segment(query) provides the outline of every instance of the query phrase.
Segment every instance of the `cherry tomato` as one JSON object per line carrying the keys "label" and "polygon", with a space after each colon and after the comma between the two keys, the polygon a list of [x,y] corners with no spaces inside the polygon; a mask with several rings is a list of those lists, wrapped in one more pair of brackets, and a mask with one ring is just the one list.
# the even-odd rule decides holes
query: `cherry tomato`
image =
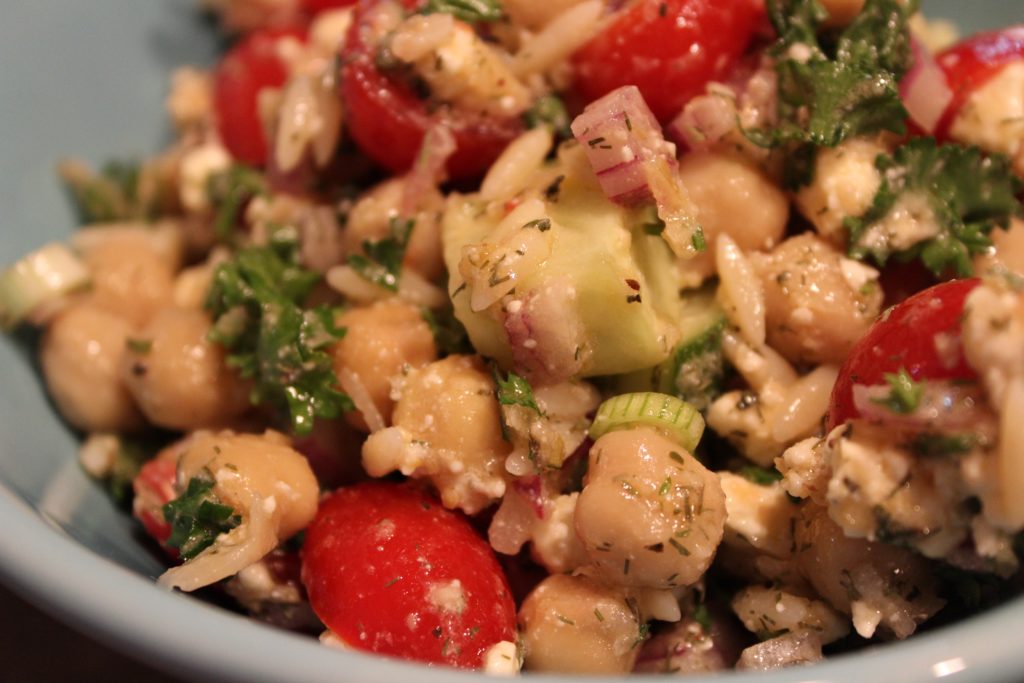
{"label": "cherry tomato", "polygon": [[344,8],[356,4],[357,0],[302,0],[301,4],[304,10],[313,15],[330,10]]}
{"label": "cherry tomato", "polygon": [[605,29],[576,53],[573,59],[577,87],[589,102],[623,85],[636,84],[656,117],[664,122],[677,114],[688,100],[702,92],[709,81],[722,79],[737,62],[748,45],[764,13],[763,4],[752,0],[641,0],[627,8]]}
{"label": "cherry tomato", "polygon": [[134,498],[133,503],[133,514],[142,524],[147,533],[160,544],[163,549],[176,558],[178,554],[176,549],[168,548],[165,543],[171,533],[171,528],[163,516],[162,507],[176,497],[174,486],[176,475],[176,464],[174,459],[166,458],[156,458],[145,463],[133,481]]}
{"label": "cherry tomato", "polygon": [[469,668],[480,668],[483,653],[496,642],[516,639],[516,613],[509,586],[490,547],[460,514],[444,509],[435,499],[412,485],[374,481],[339,490],[322,501],[314,522],[307,528],[302,553],[302,575],[313,609],[327,627],[352,647],[411,660]]}
{"label": "cherry tomato", "polygon": [[937,137],[945,137],[949,127],[970,95],[994,77],[1007,65],[1024,60],[1024,24],[1004,29],[976,34],[945,50],[937,56],[937,62],[946,74],[953,96],[936,130]]}
{"label": "cherry tomato", "polygon": [[288,76],[287,67],[280,55],[278,41],[286,37],[305,42],[305,30],[288,26],[287,28],[262,29],[252,32],[228,51],[216,68],[214,75],[213,97],[218,131],[225,146],[234,158],[251,165],[260,166],[265,164],[267,156],[267,143],[258,109],[258,95],[263,88],[282,87]]}
{"label": "cherry tomato", "polygon": [[448,160],[446,168],[452,179],[463,179],[480,175],[522,130],[522,122],[517,118],[500,119],[480,116],[451,107],[441,107],[431,114],[425,101],[419,98],[408,85],[381,72],[375,64],[374,48],[366,44],[362,37],[361,6],[342,52],[341,95],[346,114],[346,126],[352,137],[363,152],[377,163],[394,173],[402,173],[410,168],[419,150],[426,131],[439,120],[447,125],[455,137],[456,151]]}
{"label": "cherry tomato", "polygon": [[853,401],[853,385],[880,385],[885,383],[884,375],[905,369],[914,380],[970,380],[976,378],[976,373],[968,364],[958,343],[940,351],[943,338],[958,342],[961,316],[966,296],[980,283],[977,278],[945,282],[917,293],[883,314],[863,338],[859,340],[841,368],[831,396],[828,423],[828,431],[859,415]]}

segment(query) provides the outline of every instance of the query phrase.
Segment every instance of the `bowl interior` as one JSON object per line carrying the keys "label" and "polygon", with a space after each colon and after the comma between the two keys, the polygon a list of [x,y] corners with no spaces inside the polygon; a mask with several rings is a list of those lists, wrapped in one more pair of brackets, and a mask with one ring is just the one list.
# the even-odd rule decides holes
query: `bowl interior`
{"label": "bowl interior", "polygon": [[[356,680],[406,681],[412,672],[420,680],[450,680],[451,672],[429,671],[352,654],[340,655],[159,589],[148,580],[162,571],[161,563],[135,540],[135,525],[84,475],[74,458],[78,438],[54,415],[30,350],[31,334],[21,334],[0,344],[0,576],[49,608],[97,636],[175,667],[211,676],[253,681],[295,677],[330,680],[342,669]],[[155,151],[171,137],[163,106],[172,68],[186,64],[211,65],[222,41],[191,0],[61,2],[47,0],[7,5],[0,30],[0,104],[0,201],[6,222],[0,237],[0,262],[9,262],[46,242],[69,234],[75,220],[53,170],[58,159],[75,155],[95,164],[111,158],[138,158]],[[920,638],[921,642],[882,650],[888,671],[926,671],[945,655],[967,656],[968,671],[997,680],[1009,651],[996,652],[986,636],[1024,627],[1024,620],[1007,607],[958,627]],[[965,4],[955,0],[924,0],[929,16],[954,18],[965,32],[1024,21],[1022,0],[989,0]],[[864,680],[864,660],[844,658],[805,673],[835,680]],[[782,672],[759,680],[795,680],[801,674]],[[935,643],[948,636],[952,645],[944,649]],[[959,652],[970,641],[972,652]]]}

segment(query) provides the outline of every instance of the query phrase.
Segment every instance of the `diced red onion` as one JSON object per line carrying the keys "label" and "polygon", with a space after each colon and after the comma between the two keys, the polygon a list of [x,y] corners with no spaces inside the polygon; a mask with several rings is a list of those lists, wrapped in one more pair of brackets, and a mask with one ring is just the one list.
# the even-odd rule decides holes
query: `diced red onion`
{"label": "diced red onion", "polygon": [[419,210],[423,197],[445,180],[445,167],[448,159],[456,150],[457,145],[453,135],[447,126],[439,123],[432,126],[426,131],[416,160],[407,175],[401,202],[400,211],[403,216],[414,216]]}
{"label": "diced red onion", "polygon": [[911,36],[911,45],[913,64],[900,83],[900,93],[903,103],[909,114],[910,118],[928,134],[934,133],[940,121],[953,99],[953,94],[944,72],[939,66],[927,48]]}
{"label": "diced red onion", "polygon": [[624,86],[591,103],[572,123],[572,132],[583,147],[606,196],[618,203],[631,204],[651,196],[643,163],[660,156],[674,161],[674,146],[665,140],[658,122],[635,86]]}
{"label": "diced red onion", "polygon": [[652,197],[656,203],[659,217],[666,225],[662,235],[677,256],[692,257],[697,253],[697,230],[696,211],[676,171],[675,145],[667,141],[658,122],[635,86],[624,86],[591,103],[572,123],[573,136],[582,144],[604,193],[612,201],[625,205],[633,205]]}

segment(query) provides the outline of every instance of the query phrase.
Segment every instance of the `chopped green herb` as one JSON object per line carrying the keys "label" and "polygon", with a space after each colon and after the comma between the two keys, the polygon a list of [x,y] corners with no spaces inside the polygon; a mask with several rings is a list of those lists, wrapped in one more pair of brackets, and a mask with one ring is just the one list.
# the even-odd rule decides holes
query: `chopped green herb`
{"label": "chopped green herb", "polygon": [[140,178],[143,172],[139,163],[133,161],[111,160],[103,165],[98,174],[82,163],[75,161],[64,161],[59,168],[60,175],[71,196],[81,224],[116,222],[135,219],[149,220],[155,217],[156,207],[150,206],[140,198]]}
{"label": "chopped green herb", "polygon": [[[849,251],[851,256],[861,259],[870,256],[882,266],[894,254],[900,262],[918,259],[937,276],[953,269],[960,278],[972,274],[971,257],[987,250],[991,243],[988,234],[996,227],[1006,228],[1012,215],[1021,214],[1021,206],[1015,196],[1023,186],[1012,172],[1009,160],[1001,155],[983,156],[979,149],[951,144],[939,146],[933,138],[915,138],[895,151],[892,156],[880,155],[875,163],[882,176],[882,182],[869,208],[861,217],[847,217],[843,223],[849,232]],[[939,230],[938,234],[901,251],[894,249],[887,238],[873,239],[871,227],[885,218],[901,199],[919,197],[923,208],[931,212],[933,217],[925,216],[924,221],[933,219]]]}
{"label": "chopped green herb", "polygon": [[972,434],[948,434],[922,433],[915,436],[910,444],[911,450],[916,454],[927,457],[941,457],[955,455],[960,455],[970,452],[978,443],[977,437]]}
{"label": "chopped green herb", "polygon": [[604,621],[604,617],[600,610],[599,609],[595,607],[594,610],[594,614],[598,621],[602,622]]}
{"label": "chopped green herb", "polygon": [[691,554],[688,548],[687,548],[676,540],[675,538],[670,538],[669,541],[670,545],[677,551],[677,553],[683,556],[688,556]]}
{"label": "chopped green herb", "polygon": [[220,504],[212,491],[214,484],[212,477],[208,471],[190,479],[185,492],[162,507],[162,512],[172,530],[166,545],[179,550],[182,559],[190,560],[211,545],[220,534],[225,533],[238,526],[241,520],[232,507]]}
{"label": "chopped green herb", "polygon": [[447,13],[463,21],[471,23],[480,22],[495,22],[503,18],[503,10],[498,0],[429,0],[422,11],[424,14]]}
{"label": "chopped green herb", "polygon": [[331,358],[325,350],[345,333],[334,325],[334,311],[325,306],[303,310],[301,303],[321,276],[297,265],[295,243],[278,240],[267,246],[242,249],[216,270],[205,305],[216,320],[208,338],[228,349],[228,365],[236,368],[242,377],[255,380],[250,397],[254,404],[269,404],[286,416],[293,430],[302,436],[309,433],[316,418],[332,419],[353,408],[351,399],[338,388]]}
{"label": "chopped green herb", "polygon": [[514,372],[509,372],[507,379],[502,379],[500,372],[496,366],[493,369],[493,376],[496,386],[496,396],[500,405],[518,405],[533,410],[539,415],[543,414],[534,396],[532,388],[528,381]]}
{"label": "chopped green herb", "polygon": [[551,220],[548,218],[538,218],[540,219],[535,219],[528,222],[523,225],[523,229],[536,228],[542,233],[551,229]]}
{"label": "chopped green herb", "polygon": [[693,233],[691,239],[692,245],[695,251],[700,252],[706,251],[707,247],[706,239],[702,228],[698,227]]}
{"label": "chopped green herb", "polygon": [[142,354],[146,354],[151,351],[153,342],[147,339],[142,339],[126,338],[126,347],[134,353]]}
{"label": "chopped green herb", "polygon": [[575,621],[561,614],[555,614],[558,620],[568,625],[574,626],[577,625]]}
{"label": "chopped green herb", "polygon": [[694,609],[692,615],[693,619],[700,625],[705,634],[711,634],[711,618],[710,613],[705,603],[700,603]]}
{"label": "chopped green herb", "polygon": [[910,10],[897,0],[867,0],[862,10],[836,39],[817,33],[828,14],[816,0],[769,0],[769,14],[779,38],[769,52],[776,58],[775,66],[778,79],[778,126],[768,130],[745,131],[751,142],[765,147],[790,146],[785,173],[786,185],[795,188],[812,180],[814,155],[816,147],[833,147],[851,137],[884,130],[903,135],[907,115],[899,96],[898,84],[908,66],[910,55],[908,21]]}
{"label": "chopped green herb", "polygon": [[914,412],[919,405],[923,391],[923,382],[915,382],[906,369],[901,367],[897,373],[885,373],[884,378],[891,388],[889,395],[884,398],[874,399],[873,402],[886,407],[894,413],[907,414]]}
{"label": "chopped green herb", "polygon": [[766,468],[753,465],[746,465],[741,467],[738,473],[743,477],[756,484],[764,486],[769,486],[775,482],[780,481],[783,477],[781,473],[775,468]]}
{"label": "chopped green herb", "polygon": [[352,254],[348,256],[348,264],[365,279],[389,291],[397,293],[402,263],[414,223],[414,219],[404,219],[393,216],[389,223],[390,235],[384,239],[363,242],[364,254]]}
{"label": "chopped green herb", "polygon": [[573,137],[570,127],[571,120],[561,99],[554,95],[546,95],[537,99],[534,103],[523,115],[523,119],[526,126],[531,129],[543,125],[549,125],[559,140],[567,140]]}
{"label": "chopped green herb", "polygon": [[665,477],[667,478],[663,481],[658,490],[658,495],[662,496],[666,495],[670,489],[672,484],[671,477]]}
{"label": "chopped green herb", "polygon": [[436,311],[425,308],[421,308],[421,317],[429,326],[439,353],[442,357],[450,355],[473,352],[466,329],[455,316],[451,308],[446,308]]}
{"label": "chopped green herb", "polygon": [[243,210],[249,201],[258,196],[266,194],[267,190],[264,179],[258,171],[246,165],[235,163],[223,172],[212,174],[207,181],[207,193],[211,204],[215,210],[213,222],[214,233],[220,242],[230,242],[235,234]]}

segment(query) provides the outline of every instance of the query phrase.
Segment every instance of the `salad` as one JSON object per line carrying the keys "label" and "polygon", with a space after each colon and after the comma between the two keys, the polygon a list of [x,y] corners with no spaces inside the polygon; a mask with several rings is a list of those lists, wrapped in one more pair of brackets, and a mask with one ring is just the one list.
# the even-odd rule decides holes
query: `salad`
{"label": "salad", "polygon": [[798,665],[950,623],[1018,594],[1024,506],[1024,239],[1024,24],[966,37],[899,0],[554,0],[211,0],[206,3],[232,41],[213,69],[175,72],[166,104],[176,139],[154,158],[93,167],[68,159],[58,169],[83,222],[67,242],[44,245],[0,273],[0,322],[40,327],[39,363],[54,405],[82,438],[78,461],[135,517],[167,564],[161,586],[204,595],[268,623],[316,637],[326,646],[494,673],[692,673]]}

